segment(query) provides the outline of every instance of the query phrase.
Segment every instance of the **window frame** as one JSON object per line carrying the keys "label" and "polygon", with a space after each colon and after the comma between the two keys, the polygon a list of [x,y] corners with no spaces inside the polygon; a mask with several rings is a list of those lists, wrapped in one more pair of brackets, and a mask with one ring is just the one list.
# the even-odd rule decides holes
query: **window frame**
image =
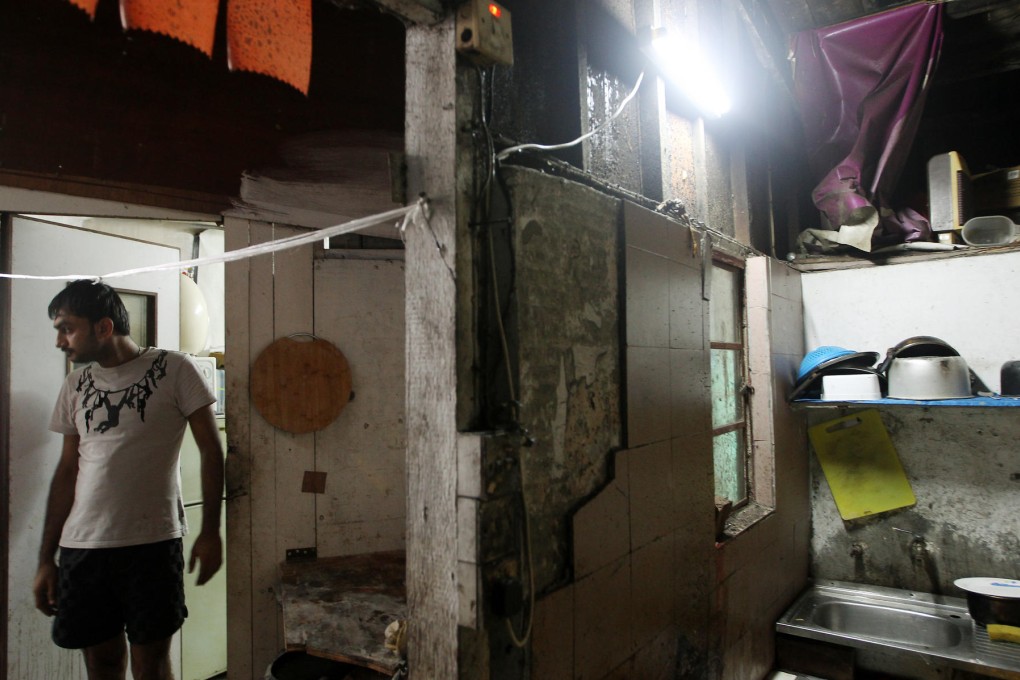
{"label": "window frame", "polygon": [[776,491],[775,409],[780,402],[775,395],[773,358],[772,315],[773,296],[770,258],[766,255],[746,254],[741,258],[735,258],[732,254],[716,251],[712,255],[743,265],[744,277],[743,319],[746,358],[745,374],[748,380],[745,396],[750,420],[748,432],[749,444],[745,459],[747,466],[747,502],[737,509],[724,509],[721,517],[717,505],[717,547],[722,547],[730,540],[739,537],[775,512],[777,502]]}

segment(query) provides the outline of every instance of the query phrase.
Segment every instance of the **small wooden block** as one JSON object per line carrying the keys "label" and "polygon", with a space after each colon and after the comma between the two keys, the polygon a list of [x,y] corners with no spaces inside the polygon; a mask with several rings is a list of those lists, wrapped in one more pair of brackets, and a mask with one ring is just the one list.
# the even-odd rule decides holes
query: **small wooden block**
{"label": "small wooden block", "polygon": [[302,493],[312,493],[321,494],[325,493],[326,478],[327,472],[305,471],[302,483]]}

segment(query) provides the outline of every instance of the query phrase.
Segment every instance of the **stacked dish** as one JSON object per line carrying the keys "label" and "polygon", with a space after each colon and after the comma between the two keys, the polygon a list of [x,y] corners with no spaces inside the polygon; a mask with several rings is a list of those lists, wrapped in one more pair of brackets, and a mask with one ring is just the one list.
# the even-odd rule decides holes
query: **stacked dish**
{"label": "stacked dish", "polygon": [[800,365],[796,381],[788,400],[805,399],[820,399],[826,401],[862,401],[877,400],[885,396],[896,399],[923,400],[957,399],[971,397],[974,391],[972,383],[975,377],[957,350],[941,339],[931,336],[915,336],[902,341],[888,350],[881,364],[876,366],[878,352],[863,352],[832,345],[819,346],[805,355]]}
{"label": "stacked dish", "polygon": [[[852,378],[849,382],[827,382],[831,395],[838,393],[849,393],[875,395],[877,385],[877,396],[867,397],[874,399],[881,398],[883,378],[873,367],[878,358],[878,352],[859,352],[837,346],[821,346],[806,354],[800,365],[796,382],[788,400],[823,398],[823,378],[838,376],[848,376]],[[836,397],[832,399],[849,399],[849,396]]]}

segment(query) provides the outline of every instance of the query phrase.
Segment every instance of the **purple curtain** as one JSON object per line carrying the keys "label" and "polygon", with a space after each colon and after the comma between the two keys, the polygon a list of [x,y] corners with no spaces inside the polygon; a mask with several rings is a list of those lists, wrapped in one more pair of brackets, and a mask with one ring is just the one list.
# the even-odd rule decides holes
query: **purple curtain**
{"label": "purple curtain", "polygon": [[886,203],[898,180],[913,141],[942,42],[942,5],[923,2],[828,27],[800,32],[793,38],[794,88],[803,121],[812,175],[818,183],[811,194],[815,205],[829,219],[829,229],[838,230],[845,225],[876,224],[872,237],[875,244],[930,240],[930,228],[923,216],[912,210],[899,210]]}

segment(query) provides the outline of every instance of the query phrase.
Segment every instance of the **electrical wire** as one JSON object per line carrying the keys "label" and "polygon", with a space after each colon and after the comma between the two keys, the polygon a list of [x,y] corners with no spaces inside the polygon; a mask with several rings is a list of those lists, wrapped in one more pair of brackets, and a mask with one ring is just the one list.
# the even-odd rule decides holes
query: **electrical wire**
{"label": "electrical wire", "polygon": [[535,584],[530,529],[530,515],[528,511],[525,493],[525,476],[523,459],[518,459],[518,466],[521,489],[521,498],[524,520],[522,542],[522,548],[527,554],[527,564],[529,584],[528,591],[528,609],[526,613],[527,621],[521,636],[517,636],[516,631],[510,618],[506,618],[507,629],[512,642],[517,648],[525,648],[529,641],[534,619],[535,597]]}
{"label": "electrical wire", "polygon": [[621,114],[627,105],[636,95],[642,83],[645,73],[641,72],[634,87],[610,118],[601,125],[596,127],[572,141],[564,143],[551,145],[545,145],[533,143],[527,143],[509,147],[499,152],[494,158],[498,161],[502,161],[512,154],[526,149],[555,150],[571,147],[600,132]]}
{"label": "electrical wire", "polygon": [[[499,286],[496,277],[496,260],[491,228],[487,235],[490,264],[493,277],[492,285],[494,298],[497,309],[496,317],[497,325],[507,378],[510,403],[515,405],[516,397],[512,369],[507,338],[500,308]],[[513,419],[516,420],[516,412]]]}
{"label": "electrical wire", "polygon": [[[512,421],[520,430],[517,396],[504,318],[506,311],[502,304],[493,232],[490,222],[491,200],[494,179],[498,181],[508,212],[512,204],[498,171],[501,158],[495,152],[495,146],[489,126],[487,106],[492,100],[491,90],[487,93],[485,73],[478,67],[480,110],[479,116],[485,143],[485,159],[484,178],[479,192],[476,196],[477,223],[485,226],[497,329],[506,376]],[[510,639],[517,648],[525,649],[530,639],[534,617],[535,594],[533,560],[530,530],[530,514],[527,507],[524,462],[519,456],[518,466],[523,523],[521,541],[521,569],[527,568],[529,582],[528,591],[529,602],[523,632],[519,637],[511,619],[507,617],[505,621]],[[508,215],[507,222],[509,232],[512,227],[512,218]],[[487,87],[491,88],[494,74],[490,74]],[[512,273],[510,291],[514,287]],[[509,250],[513,258],[512,241]],[[508,305],[510,295],[508,290]]]}

